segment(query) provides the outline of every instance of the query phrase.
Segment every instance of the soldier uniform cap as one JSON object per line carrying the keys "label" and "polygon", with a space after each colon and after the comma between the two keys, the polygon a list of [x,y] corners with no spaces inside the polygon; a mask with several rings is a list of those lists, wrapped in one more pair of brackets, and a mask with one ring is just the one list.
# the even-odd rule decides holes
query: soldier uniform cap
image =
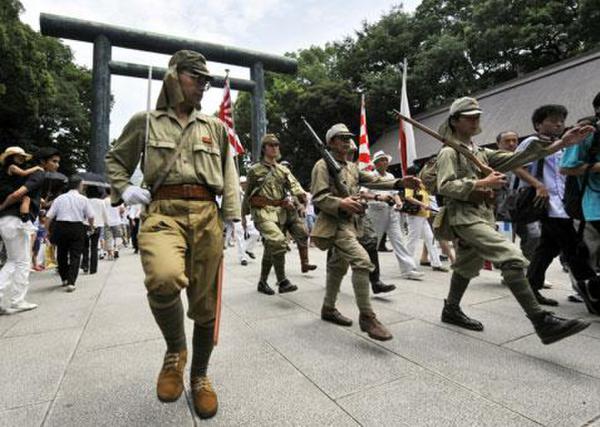
{"label": "soldier uniform cap", "polygon": [[352,137],[356,135],[351,132],[350,132],[348,128],[345,124],[341,123],[339,123],[334,125],[327,131],[326,136],[326,142],[329,143],[334,137],[339,136],[350,136]]}
{"label": "soldier uniform cap", "polygon": [[278,143],[280,142],[276,135],[271,133],[264,135],[261,141],[261,145],[274,143]]}
{"label": "soldier uniform cap", "polygon": [[201,76],[205,78],[209,81],[213,79],[213,78],[208,69],[206,63],[206,58],[200,53],[190,50],[180,50],[172,56],[169,62],[169,66],[176,66],[178,72],[187,72],[195,76]]}
{"label": "soldier uniform cap", "polygon": [[482,111],[478,102],[475,98],[469,97],[463,97],[455,100],[452,104],[449,111],[449,116],[462,115],[478,115],[482,113]]}

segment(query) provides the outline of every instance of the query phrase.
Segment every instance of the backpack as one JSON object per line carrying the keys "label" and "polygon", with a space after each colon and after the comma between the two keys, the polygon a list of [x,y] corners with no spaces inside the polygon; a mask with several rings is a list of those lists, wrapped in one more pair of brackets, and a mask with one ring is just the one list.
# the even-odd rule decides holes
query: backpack
{"label": "backpack", "polygon": [[598,154],[600,154],[600,131],[596,130],[594,134],[592,142],[586,156],[587,157],[586,162],[588,166],[581,182],[579,176],[568,175],[565,181],[565,190],[563,198],[563,204],[566,212],[572,219],[583,220],[584,218],[582,204],[583,197],[589,180],[589,168],[595,163],[595,159]]}

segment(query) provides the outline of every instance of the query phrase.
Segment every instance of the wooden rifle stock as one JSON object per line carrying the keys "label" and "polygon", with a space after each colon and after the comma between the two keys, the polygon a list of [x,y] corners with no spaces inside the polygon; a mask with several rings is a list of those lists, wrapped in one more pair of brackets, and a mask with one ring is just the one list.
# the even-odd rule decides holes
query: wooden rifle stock
{"label": "wooden rifle stock", "polygon": [[411,118],[406,116],[394,108],[393,112],[403,120],[411,124],[425,133],[429,135],[443,144],[451,147],[463,155],[472,163],[486,176],[495,171],[487,165],[483,164],[471,151],[455,142],[445,138],[438,133],[419,122]]}

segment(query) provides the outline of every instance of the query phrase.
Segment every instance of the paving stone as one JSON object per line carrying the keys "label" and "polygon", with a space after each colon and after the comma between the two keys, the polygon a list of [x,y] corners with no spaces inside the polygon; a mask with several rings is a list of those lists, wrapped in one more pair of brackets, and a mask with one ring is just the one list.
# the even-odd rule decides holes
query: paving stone
{"label": "paving stone", "polygon": [[11,316],[17,321],[15,325],[8,330],[4,335],[6,337],[18,336],[41,333],[54,330],[83,327],[93,307],[94,301],[90,299],[80,299],[72,301],[61,301],[45,302],[39,305],[36,309],[29,311],[15,314]]}
{"label": "paving stone", "polygon": [[418,368],[414,365],[388,352],[369,340],[356,335],[348,329],[328,323],[309,313],[302,314],[257,322],[255,327],[258,333],[326,393],[334,398],[353,392],[370,385],[374,385],[404,376]]}
{"label": "paving stone", "polygon": [[430,426],[434,427],[467,425],[476,426],[533,426],[538,424],[497,404],[492,402],[442,378],[425,372],[421,372],[398,379],[392,382],[368,389],[340,399],[337,402],[364,426],[400,425],[407,426]]}
{"label": "paving stone", "polygon": [[[382,344],[400,355],[459,384],[489,399],[513,410],[544,425],[579,425],[593,417],[600,406],[600,380],[583,375],[555,363],[529,357],[516,352],[416,320],[392,325],[391,330],[399,338]],[[571,344],[575,343],[571,337]]]}
{"label": "paving stone", "polygon": [[243,357],[229,364],[218,365],[211,369],[209,374],[219,398],[219,412],[215,418],[207,421],[197,421],[203,425],[246,426],[250,425],[265,426],[299,425],[306,426],[354,426],[358,425],[314,384],[279,354],[258,355],[247,358]]}
{"label": "paving stone", "polygon": [[509,343],[505,347],[512,349],[521,353],[536,357],[561,366],[567,367],[600,379],[600,339],[588,337],[581,333],[567,339],[563,340],[549,346],[540,346],[538,336],[531,336]]}
{"label": "paving stone", "polygon": [[68,369],[63,383],[46,422],[47,426],[69,426],[84,425],[105,426],[166,425],[189,426],[193,425],[193,419],[185,397],[180,398],[177,402],[167,404],[159,402],[156,397],[156,377],[161,367],[164,344],[159,340],[155,341],[120,346],[77,355]]}
{"label": "paving stone", "polygon": [[13,427],[17,426],[22,427],[37,427],[41,425],[49,405],[46,401],[45,403],[41,403],[32,405],[24,406],[0,412],[0,427]]}
{"label": "paving stone", "polygon": [[269,296],[257,292],[255,288],[234,294],[225,295],[223,301],[226,306],[239,316],[251,322],[257,320],[274,318],[296,314],[304,310],[301,307],[276,295]]}
{"label": "paving stone", "polygon": [[0,382],[0,410],[23,406],[51,400],[55,395],[66,366],[75,346],[80,333],[79,329],[65,329],[35,335],[0,339],[0,378],[3,378]]}

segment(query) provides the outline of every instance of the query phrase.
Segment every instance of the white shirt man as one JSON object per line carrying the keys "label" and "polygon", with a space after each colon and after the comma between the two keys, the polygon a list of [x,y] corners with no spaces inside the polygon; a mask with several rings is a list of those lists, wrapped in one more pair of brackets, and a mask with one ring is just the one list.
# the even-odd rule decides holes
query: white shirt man
{"label": "white shirt man", "polygon": [[[400,213],[393,204],[391,207],[387,202],[377,200],[369,202],[367,213],[377,234],[378,246],[384,233],[387,233],[388,238],[392,246],[394,254],[399,264],[401,272],[401,278],[415,280],[421,280],[423,273],[418,271],[413,256],[406,248],[403,243],[400,221]],[[391,157],[382,151],[378,151],[373,158],[373,163],[377,169],[373,173],[390,179],[391,180],[396,178],[390,173],[386,171]],[[395,191],[377,191],[369,190],[379,196],[377,198],[393,196]]]}

